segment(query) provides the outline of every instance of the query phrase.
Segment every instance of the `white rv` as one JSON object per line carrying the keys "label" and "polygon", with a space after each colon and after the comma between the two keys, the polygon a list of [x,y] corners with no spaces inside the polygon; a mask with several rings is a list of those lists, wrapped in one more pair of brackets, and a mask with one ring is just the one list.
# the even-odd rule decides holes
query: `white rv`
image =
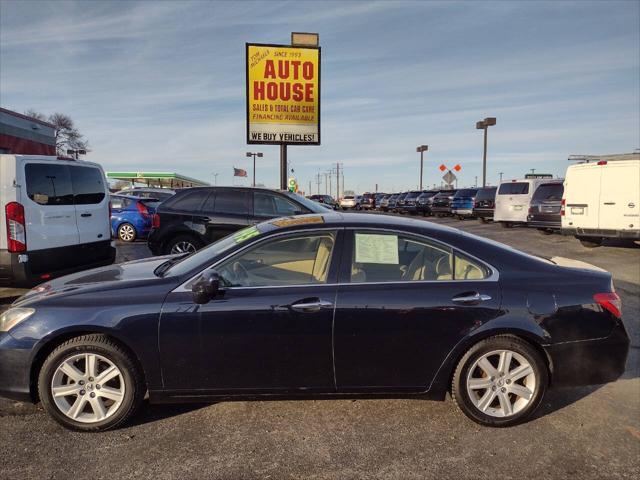
{"label": "white rv", "polygon": [[0,245],[0,286],[24,287],[31,286],[61,275],[93,267],[111,264],[115,258],[115,248],[111,241],[109,195],[106,178],[100,165],[90,162],[59,158],[54,156],[0,155]]}
{"label": "white rv", "polygon": [[640,153],[615,156],[602,156],[600,160],[572,165],[568,168],[565,181],[561,215],[562,233],[575,236],[587,247],[599,246],[605,238],[619,238],[640,239]]}
{"label": "white rv", "polygon": [[551,178],[525,178],[527,179],[512,180],[501,183],[496,193],[495,202],[494,221],[499,223],[504,227],[510,227],[516,224],[525,224],[527,221],[528,212],[531,200],[535,191],[539,185],[559,180]]}

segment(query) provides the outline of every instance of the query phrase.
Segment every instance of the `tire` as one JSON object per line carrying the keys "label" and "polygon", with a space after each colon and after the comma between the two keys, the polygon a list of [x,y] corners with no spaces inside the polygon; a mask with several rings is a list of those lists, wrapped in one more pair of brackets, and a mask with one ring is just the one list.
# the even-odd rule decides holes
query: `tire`
{"label": "tire", "polygon": [[[547,365],[541,354],[532,346],[519,338],[506,335],[499,335],[482,340],[469,349],[458,363],[452,379],[452,396],[462,412],[473,421],[485,426],[496,427],[508,427],[524,422],[538,407],[545,393],[549,380]],[[483,358],[489,363],[495,376],[491,377],[478,363],[484,363]],[[502,370],[500,366],[500,358],[510,358],[510,364]],[[522,392],[521,396],[513,392]]]}
{"label": "tire", "polygon": [[203,247],[200,241],[191,235],[178,235],[172,239],[168,242],[165,248],[165,254],[193,253]]}
{"label": "tire", "polygon": [[478,217],[478,219],[480,222],[481,223],[487,223],[488,220],[484,217]]}
{"label": "tire", "polygon": [[[44,410],[57,422],[66,428],[79,431],[102,431],[115,428],[125,423],[139,408],[146,392],[145,382],[136,361],[118,344],[105,335],[99,334],[90,334],[73,338],[60,345],[45,359],[38,377],[38,391]],[[108,380],[102,386],[98,383],[100,375],[116,366],[118,375]],[[62,372],[62,365],[76,365],[77,380]],[[53,388],[69,390],[70,394],[65,396],[53,396]],[[88,361],[91,356],[95,359],[94,378],[89,376],[91,372]],[[74,405],[82,405],[82,410],[76,410],[75,419],[73,409]],[[102,413],[93,405],[102,404]],[[107,392],[110,398],[100,395]],[[62,411],[68,408],[67,414]]]}
{"label": "tire", "polygon": [[117,234],[118,238],[122,241],[130,243],[135,241],[137,237],[137,233],[135,228],[132,224],[128,223],[123,223],[118,227]]}
{"label": "tire", "polygon": [[539,228],[537,230],[542,234],[547,235],[551,235],[555,232],[551,229],[543,228]]}
{"label": "tire", "polygon": [[512,228],[513,225],[510,222],[502,221],[498,223],[500,223],[501,227],[506,228]]}
{"label": "tire", "polygon": [[603,238],[599,237],[576,237],[584,247],[589,248],[594,248],[602,246],[603,240]]}

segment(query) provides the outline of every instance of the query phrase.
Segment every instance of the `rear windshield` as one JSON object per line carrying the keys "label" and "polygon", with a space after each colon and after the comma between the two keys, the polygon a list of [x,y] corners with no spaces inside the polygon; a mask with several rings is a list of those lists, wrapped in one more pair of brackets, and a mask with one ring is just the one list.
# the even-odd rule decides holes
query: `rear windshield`
{"label": "rear windshield", "polygon": [[533,198],[537,200],[561,200],[562,198],[564,189],[563,184],[541,184],[537,189],[534,194]]}
{"label": "rear windshield", "polygon": [[529,183],[525,182],[511,182],[509,183],[504,183],[500,185],[498,192],[499,195],[510,195],[529,194]]}
{"label": "rear windshield", "polygon": [[457,197],[471,197],[475,196],[478,190],[476,189],[463,189],[458,191],[455,195]]}
{"label": "rear windshield", "polygon": [[50,205],[97,204],[102,202],[106,195],[106,189],[101,171],[94,167],[76,166],[48,163],[30,163],[25,166],[25,175],[27,195],[31,200],[41,205]]}
{"label": "rear windshield", "polygon": [[344,196],[344,199],[354,199],[354,196]]}
{"label": "rear windshield", "polygon": [[493,187],[495,188],[486,188],[480,189],[476,195],[476,200],[485,200],[494,199],[495,197],[497,188]]}

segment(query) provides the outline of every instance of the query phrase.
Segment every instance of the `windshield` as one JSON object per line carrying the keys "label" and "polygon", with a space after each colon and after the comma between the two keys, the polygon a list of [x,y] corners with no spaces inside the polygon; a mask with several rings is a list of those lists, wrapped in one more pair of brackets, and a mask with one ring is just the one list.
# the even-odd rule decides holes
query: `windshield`
{"label": "windshield", "polygon": [[421,193],[422,192],[411,192],[406,195],[405,200],[414,199],[418,197]]}
{"label": "windshield", "polygon": [[312,212],[315,213],[326,213],[326,208],[325,208],[312,200],[306,198],[298,194],[290,192],[282,192],[287,196],[297,202],[301,204]]}
{"label": "windshield", "polygon": [[210,261],[236,246],[264,232],[263,227],[252,226],[235,232],[200,250],[192,254],[185,257],[175,257],[167,262],[159,266],[156,270],[156,275],[164,275],[179,276],[187,273],[205,263]]}

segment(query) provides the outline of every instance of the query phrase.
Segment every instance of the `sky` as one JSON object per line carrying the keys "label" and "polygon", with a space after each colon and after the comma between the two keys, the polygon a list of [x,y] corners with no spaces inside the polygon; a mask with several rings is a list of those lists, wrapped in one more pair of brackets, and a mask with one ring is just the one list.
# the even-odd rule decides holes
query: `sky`
{"label": "sky", "polygon": [[[249,184],[253,167],[246,151],[263,151],[256,173],[258,182],[277,188],[279,179],[279,146],[245,144],[245,42],[288,44],[291,31],[319,32],[322,51],[321,106],[322,146],[290,146],[287,153],[301,188],[308,192],[310,181],[339,162],[343,165],[346,188],[358,191],[398,191],[416,187],[420,181],[418,145],[427,144],[424,185],[441,184],[440,166],[460,164],[459,187],[481,183],[483,137],[475,122],[489,116],[497,117],[497,125],[489,128],[487,183],[496,184],[502,171],[505,179],[521,178],[531,170],[563,177],[570,154],[629,153],[640,147],[640,1],[401,2],[295,1],[290,2],[118,1],[85,2],[0,0],[0,106],[20,112],[32,109],[48,114],[59,111],[71,116],[92,147],[87,159],[100,162],[107,171],[173,171],[212,183],[216,172],[218,184]],[[232,178],[233,166],[249,171],[249,179]],[[327,191],[323,174],[319,193]]]}

